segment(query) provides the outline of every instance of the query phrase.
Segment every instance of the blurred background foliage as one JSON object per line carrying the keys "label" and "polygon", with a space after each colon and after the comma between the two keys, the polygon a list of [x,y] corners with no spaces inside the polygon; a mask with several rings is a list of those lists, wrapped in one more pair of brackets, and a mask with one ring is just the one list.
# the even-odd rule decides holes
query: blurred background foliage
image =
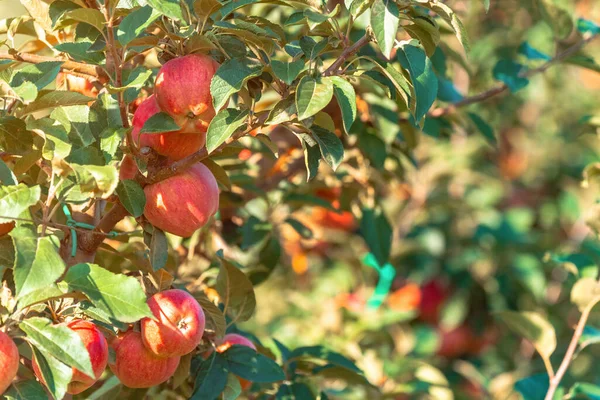
{"label": "blurred background foliage", "polygon": [[[306,185],[304,174],[290,174],[289,183],[297,195],[312,196],[313,204],[294,207],[280,201],[275,190],[269,204],[258,198],[246,204],[237,204],[234,194],[221,201],[222,241],[212,245],[241,262],[259,257],[271,276],[256,287],[257,315],[239,327],[259,338],[273,337],[291,348],[321,343],[354,359],[372,384],[379,386],[388,398],[481,399],[517,399],[516,382],[545,370],[531,343],[515,335],[493,313],[506,310],[535,311],[545,315],[557,331],[558,348],[552,358],[556,365],[562,358],[579,314],[568,300],[576,275],[597,277],[600,247],[594,228],[599,227],[598,187],[588,166],[600,161],[597,133],[600,125],[600,67],[588,62],[585,67],[561,64],[531,78],[528,86],[514,93],[506,93],[440,118],[428,117],[422,135],[413,134],[414,127],[404,121],[372,121],[379,100],[372,90],[358,90],[360,117],[347,138],[346,149],[356,144],[361,150],[335,172],[324,166],[316,179]],[[535,0],[492,0],[487,14],[481,1],[447,1],[460,14],[472,43],[468,59],[453,35],[447,33],[433,59],[438,76],[446,76],[452,84],[440,86],[439,99],[480,93],[497,84],[492,72],[500,59],[510,59],[535,68],[545,61],[522,54],[523,42],[545,54],[553,55],[576,40],[568,36],[557,43],[552,29],[541,17]],[[294,166],[297,151],[284,130],[269,132],[282,155],[277,161],[263,153],[245,154],[225,165],[233,182],[248,188],[256,176],[274,180]],[[366,257],[369,251],[357,220],[356,198],[360,191],[363,203],[378,199],[392,227],[391,272],[379,274]],[[566,376],[566,387],[576,381],[600,385],[600,373],[595,364],[600,348],[592,346],[579,353]],[[176,274],[184,281],[208,270],[209,258],[193,252],[178,252],[181,242],[170,236],[174,249],[169,264],[188,258]],[[411,161],[382,153],[380,141],[372,132],[397,128],[410,148]],[[593,0],[556,0],[573,15],[600,23],[600,3]],[[19,16],[24,12],[18,0],[1,0],[1,17]],[[369,398],[369,388],[353,392],[340,384],[339,398]],[[110,253],[100,252],[101,265],[118,267],[120,260]],[[139,250],[134,243],[123,243],[119,251],[134,258]],[[594,342],[594,326],[600,328],[598,312],[589,319],[589,340]],[[599,40],[584,49],[587,56],[600,58]],[[287,17],[274,6],[265,17],[281,22]],[[341,117],[336,105],[327,110],[339,131]],[[368,22],[365,15],[355,24],[357,38]],[[265,95],[257,105],[267,107],[271,100]],[[254,273],[255,282],[262,280],[260,269]],[[267,218],[273,225],[260,226]],[[331,211],[330,204],[344,212]]]}

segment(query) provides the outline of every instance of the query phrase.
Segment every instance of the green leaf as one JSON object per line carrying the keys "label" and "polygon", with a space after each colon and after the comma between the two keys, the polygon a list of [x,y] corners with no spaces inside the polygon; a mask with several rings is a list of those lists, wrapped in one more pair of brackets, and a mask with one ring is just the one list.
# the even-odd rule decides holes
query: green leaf
{"label": "green leaf", "polygon": [[312,126],[311,129],[314,138],[317,142],[323,158],[330,167],[335,171],[344,159],[344,149],[341,140],[332,132],[328,131],[328,130],[318,126]]}
{"label": "green leaf", "polygon": [[63,62],[59,61],[54,61],[50,62],[44,62],[37,64],[30,64],[21,69],[17,70],[13,76],[9,86],[16,88],[26,82],[30,82],[34,84],[38,90],[41,90],[53,82],[60,71],[60,67]]}
{"label": "green leaf", "polygon": [[302,223],[296,219],[294,218],[288,217],[285,221],[285,223],[289,224],[301,237],[305,239],[309,239],[313,238],[313,234],[312,230]]}
{"label": "green leaf", "polygon": [[276,362],[262,354],[258,353],[253,349],[249,347],[240,345],[233,345],[223,353],[217,354],[217,358],[222,357],[227,360],[227,364],[230,372],[242,378],[252,382],[263,383],[268,383],[280,381],[285,379],[285,375],[282,369]]}
{"label": "green leaf", "polygon": [[29,341],[42,351],[54,357],[68,366],[74,367],[90,377],[94,377],[94,373],[88,352],[79,335],[65,325],[52,325],[51,321],[45,318],[33,317],[22,321],[19,326],[26,334]]}
{"label": "green leaf", "polygon": [[333,97],[333,84],[331,80],[326,78],[320,79],[316,79],[309,76],[304,76],[299,82],[295,97],[296,101],[296,108],[298,112],[298,119],[303,120],[314,115],[326,107]]}
{"label": "green leaf", "polygon": [[99,32],[103,32],[106,21],[104,17],[100,11],[95,9],[89,8],[78,8],[67,12],[62,15],[60,24],[56,27],[57,29],[61,27],[65,26],[65,22],[72,20],[88,24],[96,28]]}
{"label": "green leaf", "polygon": [[301,143],[304,151],[305,164],[307,171],[307,181],[309,181],[317,175],[319,167],[321,156],[320,146],[316,144],[312,146],[302,139]]}
{"label": "green leaf", "polygon": [[227,325],[225,317],[219,308],[219,307],[212,303],[204,293],[205,292],[195,292],[197,293],[192,293],[194,297],[198,302],[201,306],[207,318],[209,324],[212,324],[212,328],[214,329],[216,337],[220,338],[225,335]]}
{"label": "green leaf", "polygon": [[212,152],[236,132],[246,121],[249,111],[247,110],[240,110],[232,108],[220,110],[210,123],[207,131],[206,146],[207,151],[209,154]]}
{"label": "green leaf", "polygon": [[7,186],[10,185],[17,185],[18,182],[16,177],[12,171],[1,158],[0,160],[0,183]]}
{"label": "green leaf", "polygon": [[342,114],[342,120],[345,132],[349,133],[351,127],[355,120],[357,115],[356,96],[354,88],[348,81],[341,77],[335,76],[330,78],[333,84],[334,92]]}
{"label": "green leaf", "polygon": [[221,259],[221,266],[219,274],[217,278],[216,289],[220,297],[222,302],[226,305],[227,311],[232,317],[233,321],[243,322],[249,319],[254,312],[256,305],[256,300],[252,284],[246,275],[232,263],[224,259]]}
{"label": "green leaf", "polygon": [[144,317],[152,317],[152,313],[146,303],[146,296],[140,284],[135,278],[110,272],[97,265],[81,263],[69,268],[64,280],[71,290],[83,292],[96,307],[106,312],[113,318],[121,322],[132,323]]}
{"label": "green leaf", "polygon": [[[62,259],[58,253],[58,248],[55,244],[50,236],[42,237],[38,239],[37,234],[31,228],[23,226],[24,227],[17,227],[10,232],[13,242],[15,250],[14,275],[16,294],[18,298],[26,295],[34,291],[45,287],[51,285],[64,273],[66,266]],[[54,236],[55,242],[59,242]]]}
{"label": "green leaf", "polygon": [[515,92],[523,88],[528,85],[529,81],[523,74],[526,70],[525,66],[511,60],[507,60],[503,59],[498,61],[493,70],[493,74],[494,78],[506,84],[511,91],[511,92]]}
{"label": "green leaf", "polygon": [[549,358],[556,348],[556,336],[553,326],[540,314],[533,312],[504,311],[496,313],[497,317],[501,320],[513,331],[531,342],[542,357]]}
{"label": "green leaf", "polygon": [[216,399],[226,387],[228,376],[227,361],[221,357],[216,357],[217,353],[213,351],[208,359],[200,361],[199,365],[195,369],[196,373],[194,392],[189,400],[197,400]]}
{"label": "green leaf", "polygon": [[184,19],[181,8],[180,2],[176,0],[146,0],[149,5],[154,9],[167,17],[172,18],[176,20],[180,20]]}
{"label": "green leaf", "polygon": [[154,271],[157,271],[165,267],[168,259],[168,242],[165,233],[161,230],[155,227],[154,228],[150,245],[150,261]]}
{"label": "green leaf", "polygon": [[370,8],[374,0],[345,0],[345,4],[348,9],[350,13],[354,18],[355,21],[358,16],[363,14],[366,10]]}
{"label": "green leaf", "polygon": [[242,390],[240,382],[238,378],[232,374],[228,374],[227,380],[225,388],[222,394],[224,400],[233,400],[238,399],[241,394]]}
{"label": "green leaf", "polygon": [[590,345],[600,343],[600,330],[591,326],[585,326],[582,334],[579,340],[581,347],[582,348],[586,347]]}
{"label": "green leaf", "polygon": [[24,296],[20,296],[17,305],[17,309],[19,310],[31,305],[43,302],[51,299],[58,298],[66,294],[67,290],[61,290],[56,284],[52,284],[33,291]]}
{"label": "green leaf", "polygon": [[263,66],[258,64],[250,64],[247,60],[241,61],[237,59],[233,58],[222,64],[216,72],[211,81],[210,89],[215,110],[220,110],[228,101],[230,96],[240,90],[248,79],[259,76],[263,70]]}
{"label": "green leaf", "polygon": [[124,46],[142,34],[148,26],[149,26],[159,17],[160,13],[147,5],[132,12],[125,17],[118,26],[117,35],[118,41]]}
{"label": "green leaf", "polygon": [[287,356],[288,360],[298,360],[302,359],[313,360],[324,360],[329,364],[341,367],[360,373],[362,372],[355,364],[355,363],[339,353],[332,351],[322,346],[311,346],[307,347],[301,347],[294,350]]}
{"label": "green leaf", "polygon": [[549,384],[549,379],[547,374],[543,373],[527,377],[520,380],[515,383],[515,390],[519,392],[524,400],[544,400],[546,394],[548,390]]}
{"label": "green leaf", "polygon": [[461,21],[456,14],[450,7],[443,3],[439,2],[429,3],[427,6],[437,14],[449,24],[450,24],[467,54],[470,50],[470,46],[468,37],[465,30],[464,26]]}
{"label": "green leaf", "polygon": [[0,186],[0,223],[10,222],[13,218],[17,218],[30,207],[34,205],[39,201],[41,192],[40,186],[35,186],[29,187],[23,183],[18,185],[4,186]]}
{"label": "green leaf", "polygon": [[137,69],[129,76],[129,80],[124,86],[118,87],[113,87],[112,85],[108,85],[108,88],[111,93],[123,92],[129,89],[138,89],[144,86],[147,81],[152,75],[152,69],[145,70]]}
{"label": "green leaf", "polygon": [[77,106],[72,106],[56,108],[51,114],[50,116],[62,124],[72,142],[79,147],[85,147],[90,145],[96,140],[90,128],[89,122],[90,110],[87,105],[75,105]]}
{"label": "green leaf", "polygon": [[179,126],[173,119],[170,115],[165,112],[159,112],[159,113],[152,115],[144,124],[141,130],[140,129],[140,134],[151,134],[169,132],[181,130]]}
{"label": "green leaf", "polygon": [[48,400],[46,392],[41,384],[34,380],[22,380],[17,382],[13,383],[6,393],[3,393],[7,400]]}
{"label": "green leaf", "polygon": [[26,103],[34,101],[38,95],[38,91],[34,83],[29,82],[25,82],[18,87],[14,87],[13,89],[15,93],[22,101]]}
{"label": "green leaf", "polygon": [[44,380],[45,384],[49,391],[55,399],[61,399],[65,396],[68,385],[72,378],[72,368],[62,363],[47,353],[35,347],[32,347],[34,356]]}
{"label": "green leaf", "polygon": [[116,191],[120,201],[128,212],[134,217],[140,217],[143,213],[146,202],[145,194],[141,186],[135,180],[124,180],[119,182]]}
{"label": "green leaf", "polygon": [[327,38],[317,42],[310,36],[303,36],[299,41],[299,45],[301,49],[304,54],[309,60],[313,60],[321,54],[321,53],[326,47],[328,43],[328,39]]}
{"label": "green leaf", "polygon": [[292,121],[295,114],[297,114],[295,100],[291,95],[277,102],[273,108],[270,112],[267,119],[265,123],[268,125],[276,125],[285,122]]}
{"label": "green leaf", "polygon": [[399,25],[399,10],[397,5],[391,0],[374,0],[371,11],[371,19],[370,23],[380,48],[384,56],[389,59],[393,50]]}
{"label": "green leaf", "polygon": [[576,382],[571,388],[569,392],[570,396],[567,398],[580,398],[583,396],[590,400],[600,400],[600,386],[592,384],[580,382]]}
{"label": "green leaf", "polygon": [[469,117],[475,126],[482,135],[491,145],[495,146],[497,143],[497,141],[493,130],[481,117],[474,113],[468,113]]}
{"label": "green leaf", "polygon": [[232,186],[231,180],[227,174],[226,170],[218,164],[212,160],[208,158],[201,161],[211,172],[214,176],[218,183],[219,183],[225,187],[229,190],[231,190]]}
{"label": "green leaf", "polygon": [[398,49],[397,56],[402,66],[409,72],[413,85],[416,99],[415,120],[419,121],[426,115],[436,98],[438,90],[438,81],[433,69],[432,64],[422,48],[411,44],[405,44]]}
{"label": "green leaf", "polygon": [[95,100],[95,99],[76,92],[66,91],[52,91],[43,95],[27,106],[23,111],[25,115],[50,108],[60,107],[61,106],[84,105],[91,101]]}
{"label": "green leaf", "polygon": [[81,188],[81,192],[89,192],[102,198],[107,198],[111,196],[115,190],[119,182],[118,171],[114,165],[101,166],[89,165],[81,165],[73,163],[69,165],[75,175],[77,182]]}
{"label": "green leaf", "polygon": [[99,136],[99,134],[109,128],[113,129],[122,128],[123,126],[120,114],[118,101],[113,98],[109,93],[102,93],[98,95],[98,100],[90,107],[89,120],[89,125],[92,133]]}
{"label": "green leaf", "polygon": [[392,239],[392,228],[382,210],[378,209],[374,209],[364,208],[362,211],[363,215],[360,225],[360,232],[371,252],[381,267],[388,262],[390,254]]}
{"label": "green leaf", "polygon": [[291,85],[294,80],[296,79],[299,74],[304,68],[305,64],[303,60],[298,60],[290,62],[289,63],[277,60],[272,60],[271,66],[276,77],[280,79],[288,85]]}
{"label": "green leaf", "polygon": [[600,283],[596,279],[589,277],[581,278],[576,282],[571,291],[571,302],[578,306],[579,310],[582,311],[588,307],[593,305],[600,301]]}

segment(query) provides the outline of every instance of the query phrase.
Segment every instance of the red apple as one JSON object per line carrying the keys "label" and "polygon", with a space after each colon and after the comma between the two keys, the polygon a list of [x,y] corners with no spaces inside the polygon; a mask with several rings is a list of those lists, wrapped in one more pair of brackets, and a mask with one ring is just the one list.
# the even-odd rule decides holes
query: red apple
{"label": "red apple", "polygon": [[212,215],[217,212],[219,203],[219,189],[215,178],[207,167],[201,163],[197,163],[186,170],[162,181],[146,186],[144,190],[147,199],[144,212],[145,217],[153,225],[164,231],[183,237],[189,237],[198,229],[206,224]]}
{"label": "red apple", "polygon": [[[94,375],[93,377],[88,376],[76,368],[72,368],[72,377],[67,389],[68,394],[78,394],[84,391],[93,385],[100,377],[106,368],[108,361],[108,345],[106,339],[97,327],[93,323],[83,320],[74,320],[67,324],[70,329],[77,333],[88,351]],[[40,381],[44,382],[41,372],[35,358],[32,363],[34,372]]]}
{"label": "red apple", "polygon": [[[252,349],[256,350],[256,346],[250,340],[243,336],[238,334],[227,334],[217,343],[216,352],[222,353],[234,345],[240,345],[252,348]],[[242,390],[247,390],[252,384],[252,382],[238,377]]]}
{"label": "red apple", "polygon": [[161,357],[167,357],[182,356],[193,351],[202,340],[205,324],[205,316],[201,307],[194,297],[185,291],[177,289],[172,289],[155,294],[148,300],[148,304],[156,320],[145,318],[141,320],[141,332],[144,345],[155,354]]}
{"label": "red apple", "polygon": [[142,102],[136,110],[132,122],[133,127],[132,134],[133,140],[141,147],[150,147],[159,154],[177,160],[192,154],[200,149],[205,143],[206,137],[205,133],[207,130],[188,133],[183,133],[181,130],[161,133],[145,134],[140,134],[141,129],[147,120],[152,116],[162,111],[156,101],[156,97],[152,95]]}
{"label": "red apple", "polygon": [[5,235],[12,231],[14,229],[15,225],[15,221],[9,221],[11,222],[1,223],[0,224],[0,237]]}
{"label": "red apple", "polygon": [[173,59],[165,63],[160,69],[155,82],[155,94],[159,105],[161,109],[171,115],[182,128],[182,132],[206,132],[210,122],[215,115],[210,92],[211,81],[220,64],[207,55],[191,54]]}
{"label": "red apple", "polygon": [[420,314],[419,316],[420,320],[433,324],[437,323],[439,319],[439,315],[443,307],[443,305],[449,294],[449,290],[437,279],[433,279],[425,284],[421,287],[421,299],[419,308]]}
{"label": "red apple", "polygon": [[466,325],[462,325],[449,331],[441,329],[439,331],[441,339],[441,345],[437,352],[438,355],[448,358],[457,358],[466,355],[470,350],[475,339],[472,329]]}
{"label": "red apple", "polygon": [[0,331],[0,395],[5,392],[8,387],[9,387],[16,376],[19,365],[19,353],[17,347],[12,339],[4,332]]}
{"label": "red apple", "polygon": [[131,330],[114,340],[111,344],[115,351],[115,364],[109,364],[110,369],[123,385],[132,388],[147,388],[158,385],[168,380],[174,373],[179,365],[180,357],[162,358],[155,355],[144,346],[140,333]]}
{"label": "red apple", "polygon": [[138,172],[138,168],[135,160],[132,155],[127,154],[123,159],[120,166],[119,175],[120,180],[134,179]]}

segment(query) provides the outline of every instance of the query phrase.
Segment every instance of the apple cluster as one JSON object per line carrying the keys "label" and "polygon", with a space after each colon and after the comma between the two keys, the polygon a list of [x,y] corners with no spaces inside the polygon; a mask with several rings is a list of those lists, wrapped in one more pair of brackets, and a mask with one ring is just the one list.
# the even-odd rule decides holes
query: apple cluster
{"label": "apple cluster", "polygon": [[[191,155],[205,146],[207,128],[215,114],[210,91],[210,82],[220,64],[208,56],[192,54],[167,61],[160,69],[155,82],[154,93],[141,103],[134,113],[132,137],[138,147],[148,147],[171,162],[179,160]],[[188,237],[205,224],[218,211],[219,191],[215,177],[203,163],[199,162],[165,180],[145,186],[146,203],[144,214],[147,220],[154,226],[164,231],[183,237]],[[175,131],[152,133],[142,133],[143,126],[150,118],[160,112],[167,113],[181,129]],[[132,156],[126,156],[121,167],[121,179],[132,179],[137,173],[137,166]]]}

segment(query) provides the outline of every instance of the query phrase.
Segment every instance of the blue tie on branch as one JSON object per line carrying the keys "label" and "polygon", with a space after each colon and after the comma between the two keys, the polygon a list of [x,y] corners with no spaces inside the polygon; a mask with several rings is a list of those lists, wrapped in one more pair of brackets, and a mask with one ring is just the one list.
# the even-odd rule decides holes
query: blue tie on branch
{"label": "blue tie on branch", "polygon": [[396,270],[390,263],[386,263],[383,267],[379,265],[375,257],[372,253],[368,253],[363,258],[363,263],[368,266],[373,268],[379,272],[379,279],[374,292],[369,299],[367,303],[368,308],[373,309],[379,308],[389,293],[391,286],[396,274]]}

